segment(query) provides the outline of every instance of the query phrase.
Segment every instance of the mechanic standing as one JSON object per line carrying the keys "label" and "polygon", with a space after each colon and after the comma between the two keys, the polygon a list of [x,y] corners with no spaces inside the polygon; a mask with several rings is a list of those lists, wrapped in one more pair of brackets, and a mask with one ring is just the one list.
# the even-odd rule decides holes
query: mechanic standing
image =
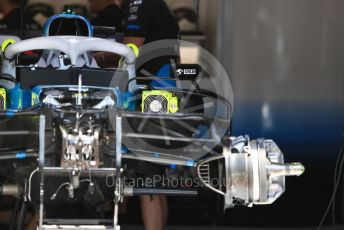
{"label": "mechanic standing", "polygon": [[[169,39],[178,40],[180,32],[178,24],[167,5],[163,0],[122,0],[117,2],[119,2],[120,6],[127,14],[127,21],[125,29],[125,33],[124,44],[134,44],[138,47],[142,47],[146,44],[160,40]],[[165,228],[168,213],[167,209],[167,200],[165,196],[141,196],[140,199],[144,225],[146,230],[161,230]],[[155,75],[162,67],[170,64],[171,58],[176,62],[178,62],[179,54],[175,47],[170,47],[176,51],[175,55],[169,56],[164,56],[147,61],[144,65],[139,67],[139,70],[143,69]],[[149,163],[139,163],[142,165],[138,165],[138,169],[142,174],[155,175],[161,175],[162,171],[161,166],[157,166]]]}
{"label": "mechanic standing", "polygon": [[[127,17],[127,22],[125,30],[124,44],[134,44],[139,47],[141,47],[146,44],[164,39],[175,40],[179,39],[180,35],[179,25],[178,25],[177,21],[166,4],[163,0],[122,0],[122,3],[126,9]],[[171,43],[169,53],[173,52],[175,54],[166,56],[166,54],[152,60],[146,61],[144,65],[139,67],[139,70],[144,69],[155,75],[157,74],[161,67],[167,64],[170,64],[172,58],[176,63],[179,58],[179,50],[176,50],[177,43]]]}
{"label": "mechanic standing", "polygon": [[22,28],[22,24],[21,24],[23,21],[23,29],[28,30],[39,30],[41,29],[39,25],[32,18],[26,14],[22,14],[21,5],[22,0],[0,0],[0,12],[3,16],[3,17],[0,21],[0,29],[13,30],[20,29]]}

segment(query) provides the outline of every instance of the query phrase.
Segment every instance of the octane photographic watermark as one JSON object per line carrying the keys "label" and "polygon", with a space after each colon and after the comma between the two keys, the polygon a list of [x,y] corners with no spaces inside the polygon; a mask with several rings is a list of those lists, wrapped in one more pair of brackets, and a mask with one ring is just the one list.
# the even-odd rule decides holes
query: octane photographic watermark
{"label": "octane photographic watermark", "polygon": [[[205,187],[201,180],[195,176],[195,178],[189,177],[180,176],[176,177],[169,177],[165,175],[155,175],[151,177],[129,177],[123,176],[125,177],[120,178],[122,184],[132,188],[168,188],[173,189],[186,188],[191,188],[196,189]],[[226,178],[210,178],[208,185],[217,188],[222,186],[226,186]],[[108,176],[106,180],[106,185],[109,187],[113,187],[116,179],[112,176]]]}

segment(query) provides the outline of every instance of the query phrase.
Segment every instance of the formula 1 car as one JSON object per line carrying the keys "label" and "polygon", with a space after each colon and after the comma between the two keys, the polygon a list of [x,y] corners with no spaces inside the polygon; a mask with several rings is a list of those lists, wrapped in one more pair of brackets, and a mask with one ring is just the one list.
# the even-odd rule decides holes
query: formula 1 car
{"label": "formula 1 car", "polygon": [[[2,47],[3,55],[2,71],[0,82],[1,107],[0,114],[0,194],[13,196],[24,200],[18,228],[23,221],[22,217],[28,204],[36,208],[39,214],[38,229],[119,229],[118,216],[118,206],[124,197],[145,195],[196,196],[201,188],[209,189],[223,196],[225,209],[240,205],[249,206],[273,203],[285,190],[285,176],[300,175],[305,171],[301,163],[285,164],[282,152],[272,140],[250,140],[249,136],[230,137],[230,128],[232,105],[228,99],[210,90],[218,88],[204,75],[196,79],[179,77],[171,78],[160,78],[152,76],[137,76],[135,64],[136,56],[132,49],[120,43],[92,37],[92,27],[85,19],[65,14],[50,21],[49,31],[42,37],[30,39],[15,43],[8,42]],[[189,176],[196,183],[185,185],[172,185],[160,178],[152,186],[130,182],[137,178],[138,171],[149,171],[151,165],[158,165],[165,169],[166,177],[183,176],[184,171],[193,171]],[[93,68],[91,53],[98,51],[110,52],[124,57],[123,66],[117,69]],[[17,61],[18,54],[34,50],[43,50],[45,66],[33,65],[23,66]],[[70,25],[77,25],[71,33],[57,36],[53,30],[61,28],[61,20]],[[105,220],[103,214],[107,203],[112,203],[111,220]],[[200,81],[207,81],[207,89],[202,88]],[[149,162],[142,169],[137,162]],[[72,208],[77,203],[82,204],[77,211]],[[73,215],[68,216],[68,210],[73,210]],[[156,177],[147,173],[144,177]],[[53,67],[54,60],[59,66]]]}

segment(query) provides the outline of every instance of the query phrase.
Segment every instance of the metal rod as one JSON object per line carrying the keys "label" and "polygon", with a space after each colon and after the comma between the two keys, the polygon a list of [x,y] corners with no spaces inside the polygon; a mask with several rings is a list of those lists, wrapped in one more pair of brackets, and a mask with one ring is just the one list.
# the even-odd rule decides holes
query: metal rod
{"label": "metal rod", "polygon": [[40,197],[39,216],[39,230],[43,230],[43,225],[44,205],[44,174],[45,154],[45,117],[44,115],[40,115],[39,124],[39,169],[41,177],[40,178]]}
{"label": "metal rod", "polygon": [[[89,169],[77,172],[80,173],[80,176],[84,176],[82,175],[88,176],[90,172],[93,175],[97,176],[106,177],[106,176],[116,174],[116,169],[114,168],[89,168]],[[60,176],[67,175],[75,169],[71,168],[50,167],[44,167],[44,174],[47,176]]]}
{"label": "metal rod", "polygon": [[82,76],[83,75],[79,74],[78,79],[78,92],[77,101],[77,105],[80,106],[82,105]]}
{"label": "metal rod", "polygon": [[196,167],[197,162],[194,161],[190,159],[190,160],[173,159],[169,158],[162,156],[160,155],[158,158],[153,156],[141,156],[138,154],[135,155],[131,154],[125,154],[121,157],[123,157],[123,159],[131,159],[141,161],[145,161],[158,164],[169,165],[171,164],[176,165],[192,167]]}
{"label": "metal rod", "polygon": [[117,174],[118,178],[120,176],[120,172],[122,155],[122,117],[118,116],[116,116],[116,164]]}
{"label": "metal rod", "polygon": [[210,143],[217,143],[216,140],[212,139],[203,139],[193,138],[179,137],[165,136],[149,134],[131,133],[127,133],[123,134],[123,137],[128,138],[140,138],[145,139],[164,140],[174,141],[185,142],[193,142]]}
{"label": "metal rod", "polygon": [[25,154],[23,153],[19,153],[17,154],[1,155],[0,153],[0,161],[5,160],[23,159],[32,158],[37,158],[38,156],[38,154],[36,153],[28,153],[24,155],[26,156],[22,155],[19,154]]}
{"label": "metal rod", "polygon": [[132,196],[151,195],[156,195],[175,196],[196,196],[198,195],[198,191],[194,189],[176,189],[156,188],[130,188],[126,187],[128,188],[124,188],[124,192],[125,196]]}
{"label": "metal rod", "polygon": [[203,123],[207,123],[207,124],[211,123],[214,119],[214,118],[204,116],[203,114],[201,115],[196,115],[178,114],[178,113],[173,115],[163,114],[154,114],[140,113],[130,112],[126,111],[126,112],[121,114],[122,117],[125,118],[133,118],[152,119],[162,119],[169,120],[188,121],[197,121]]}
{"label": "metal rod", "polygon": [[120,175],[121,177],[122,157],[122,117],[121,117],[117,115],[116,118],[116,171],[116,184],[114,194],[114,230],[115,230],[119,229],[118,220],[118,206],[121,199],[121,182]]}
{"label": "metal rod", "polygon": [[17,131],[0,131],[0,136],[7,136],[22,135],[37,135],[40,133],[36,131],[24,130],[19,130]]}

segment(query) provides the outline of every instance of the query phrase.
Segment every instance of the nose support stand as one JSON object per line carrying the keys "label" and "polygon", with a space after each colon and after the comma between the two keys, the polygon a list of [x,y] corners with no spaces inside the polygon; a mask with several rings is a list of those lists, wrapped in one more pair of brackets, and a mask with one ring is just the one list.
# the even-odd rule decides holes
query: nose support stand
{"label": "nose support stand", "polygon": [[121,183],[122,163],[122,157],[121,153],[122,143],[122,118],[117,114],[115,118],[116,130],[116,160],[114,169],[103,169],[93,170],[96,175],[103,176],[107,176],[111,175],[116,177],[116,183],[114,187],[114,210],[113,225],[112,227],[103,225],[60,225],[46,223],[44,216],[44,180],[47,175],[51,176],[65,174],[63,173],[68,173],[68,169],[64,168],[54,167],[45,167],[45,115],[40,115],[39,126],[39,171],[41,176],[40,179],[40,194],[39,217],[38,230],[53,229],[55,230],[60,229],[81,229],[85,230],[92,229],[103,229],[120,230],[120,227],[118,223],[118,207],[123,198],[122,194],[124,194],[123,187]]}

